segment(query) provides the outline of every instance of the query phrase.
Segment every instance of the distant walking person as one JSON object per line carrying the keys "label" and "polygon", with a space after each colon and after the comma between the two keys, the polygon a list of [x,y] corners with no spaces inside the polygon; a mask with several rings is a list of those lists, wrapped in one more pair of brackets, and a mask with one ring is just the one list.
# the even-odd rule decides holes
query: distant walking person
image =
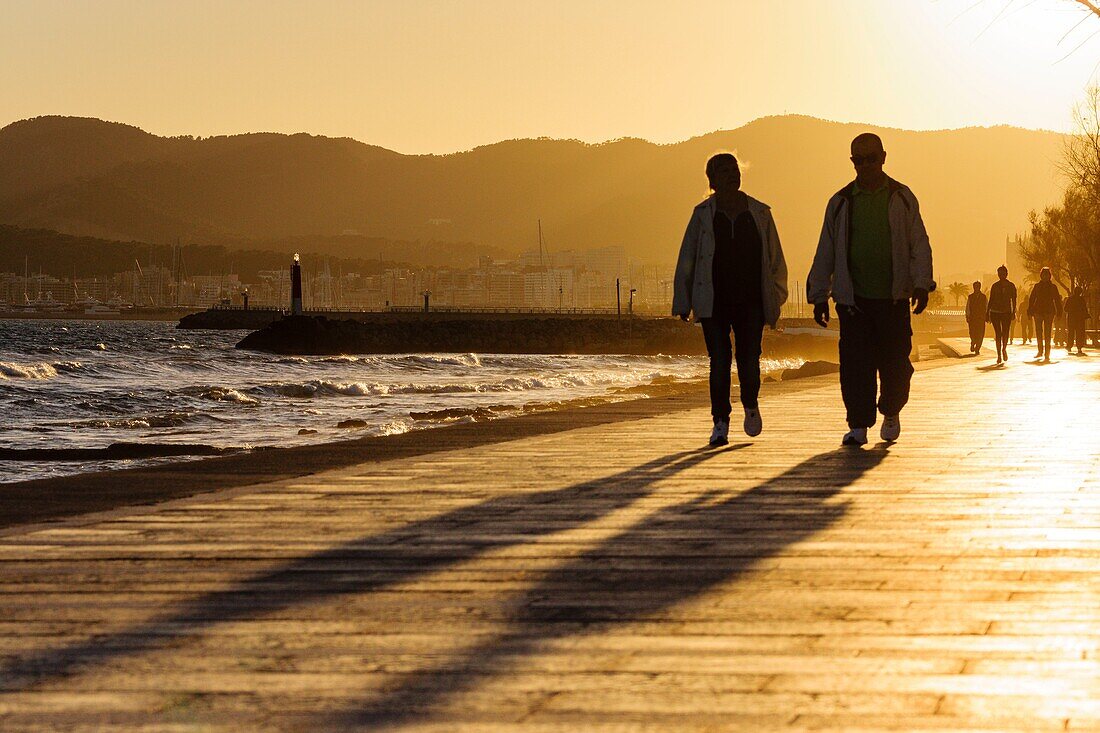
{"label": "distant walking person", "polygon": [[1030,294],[1028,308],[1029,312],[1035,320],[1035,332],[1038,349],[1036,357],[1049,363],[1053,325],[1055,320],[1062,312],[1062,300],[1057,287],[1052,281],[1052,275],[1049,267],[1043,267],[1040,273],[1040,281],[1035,285]]}
{"label": "distant walking person", "polygon": [[1072,294],[1065,299],[1064,308],[1067,324],[1067,339],[1066,346],[1067,352],[1071,353],[1075,343],[1079,355],[1084,353],[1083,349],[1085,344],[1086,329],[1087,321],[1091,318],[1082,286],[1075,286]]}
{"label": "distant walking person", "polygon": [[1021,328],[1021,344],[1029,343],[1031,339],[1033,321],[1029,310],[1028,299],[1024,299],[1019,305],[1020,310],[1019,317]]}
{"label": "distant walking person", "polygon": [[976,280],[973,284],[973,291],[968,297],[965,309],[965,318],[969,328],[971,345],[970,350],[972,354],[979,354],[984,340],[988,308],[988,301],[981,289],[981,282]]}
{"label": "distant walking person", "polygon": [[1010,326],[1015,317],[1017,305],[1017,289],[1014,283],[1008,280],[1008,268],[1002,264],[997,271],[999,280],[991,285],[988,301],[988,321],[993,325],[997,352],[997,365],[1008,361],[1007,348],[1010,337]]}
{"label": "distant walking person", "polygon": [[830,320],[828,298],[835,300],[840,321],[840,379],[849,430],[843,438],[842,445],[859,446],[867,443],[867,429],[876,423],[876,393],[881,382],[877,408],[884,416],[880,437],[889,442],[897,440],[901,433],[900,412],[908,400],[913,369],[909,356],[913,346],[909,305],[917,315],[927,307],[929,291],[934,290],[931,249],[916,197],[908,187],[888,177],[882,170],[887,156],[879,136],[865,132],[851,142],[851,159],[856,171],[856,179],[829,199],[814,260],[807,281],[807,299],[814,304],[814,318],[823,328]]}
{"label": "distant walking person", "polygon": [[[672,312],[686,321],[691,313],[701,322],[710,362],[709,382],[713,427],[709,443],[714,446],[727,444],[730,418],[731,367],[735,352],[741,404],[744,410],[743,430],[754,438],[763,430],[759,406],[761,337],[765,323],[774,329],[787,296],[787,266],[770,208],[741,191],[741,174],[737,160],[731,153],[720,153],[707,160],[706,172],[713,194],[696,206],[688,223],[677,262]],[[731,330],[737,347],[734,353],[730,339]]]}

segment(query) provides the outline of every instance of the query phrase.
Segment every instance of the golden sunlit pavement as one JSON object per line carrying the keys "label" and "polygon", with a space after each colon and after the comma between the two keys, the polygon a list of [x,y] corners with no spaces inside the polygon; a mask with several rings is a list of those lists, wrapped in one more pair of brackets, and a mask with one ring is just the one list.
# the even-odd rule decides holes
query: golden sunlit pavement
{"label": "golden sunlit pavement", "polygon": [[0,536],[0,728],[4,731],[431,730],[435,731],[832,730],[1099,730],[1100,714],[1100,357],[1057,356],[1052,365],[1026,363],[1033,350],[1019,346],[1006,369],[987,369],[988,359],[943,360],[917,372],[899,443],[840,450],[844,416],[835,375],[763,389],[764,435],[714,451],[700,450],[709,430],[707,410],[695,410],[369,465],[92,517],[49,528],[15,528]]}

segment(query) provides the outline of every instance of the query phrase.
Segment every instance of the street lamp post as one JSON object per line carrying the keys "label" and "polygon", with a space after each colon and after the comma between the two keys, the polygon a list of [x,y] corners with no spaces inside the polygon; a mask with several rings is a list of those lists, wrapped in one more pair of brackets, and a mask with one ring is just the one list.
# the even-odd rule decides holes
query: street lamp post
{"label": "street lamp post", "polygon": [[638,291],[634,287],[629,290],[628,314],[632,316],[633,314],[633,300],[634,294]]}

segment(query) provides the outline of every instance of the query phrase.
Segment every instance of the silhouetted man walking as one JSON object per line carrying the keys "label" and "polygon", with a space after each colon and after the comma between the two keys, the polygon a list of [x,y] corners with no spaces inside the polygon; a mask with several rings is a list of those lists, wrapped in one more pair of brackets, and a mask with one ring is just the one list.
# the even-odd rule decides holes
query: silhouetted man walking
{"label": "silhouetted man walking", "polygon": [[1062,312],[1062,300],[1057,287],[1052,281],[1052,274],[1049,267],[1043,267],[1040,273],[1040,280],[1032,289],[1029,299],[1029,312],[1035,320],[1035,331],[1038,348],[1036,358],[1049,363],[1053,325],[1055,320]]}
{"label": "silhouetted man walking", "polygon": [[965,309],[965,318],[968,325],[971,343],[970,349],[973,354],[979,354],[984,340],[987,317],[988,300],[981,289],[981,282],[976,280],[973,284],[973,291],[968,297]]}
{"label": "silhouetted man walking", "polygon": [[1021,344],[1025,344],[1030,341],[1033,327],[1033,320],[1029,311],[1028,300],[1024,299],[1021,304],[1020,322],[1021,326]]}
{"label": "silhouetted man walking", "polygon": [[913,368],[908,357],[913,345],[909,306],[917,315],[927,307],[929,291],[934,290],[931,249],[916,197],[908,187],[888,177],[882,170],[887,156],[879,136],[865,132],[851,142],[851,157],[857,177],[829,200],[814,261],[807,279],[807,299],[814,304],[814,319],[824,328],[830,319],[828,299],[836,300],[840,324],[840,378],[849,429],[841,444],[855,446],[867,444],[867,429],[876,423],[876,393],[881,382],[877,408],[884,416],[880,437],[889,442],[897,440],[901,433],[900,412],[908,401]]}
{"label": "silhouetted man walking", "polygon": [[1090,314],[1083,293],[1083,287],[1075,286],[1072,294],[1066,298],[1064,305],[1067,325],[1067,338],[1066,347],[1067,353],[1071,353],[1075,343],[1079,355],[1084,354],[1083,350],[1085,343],[1086,327]]}

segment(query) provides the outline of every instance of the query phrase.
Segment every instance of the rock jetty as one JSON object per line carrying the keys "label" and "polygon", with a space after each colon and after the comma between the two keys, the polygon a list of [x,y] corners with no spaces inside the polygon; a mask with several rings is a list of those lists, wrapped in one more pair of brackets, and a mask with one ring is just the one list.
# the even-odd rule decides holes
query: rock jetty
{"label": "rock jetty", "polygon": [[[425,352],[432,353],[611,354],[705,354],[705,346],[700,327],[672,318],[571,318],[539,317],[499,320],[432,320],[373,323],[313,316],[292,316],[284,318],[248,335],[237,344],[236,348],[288,355],[321,355]],[[836,342],[804,334],[790,335],[765,331],[764,353],[773,358],[788,356],[836,358]]]}

